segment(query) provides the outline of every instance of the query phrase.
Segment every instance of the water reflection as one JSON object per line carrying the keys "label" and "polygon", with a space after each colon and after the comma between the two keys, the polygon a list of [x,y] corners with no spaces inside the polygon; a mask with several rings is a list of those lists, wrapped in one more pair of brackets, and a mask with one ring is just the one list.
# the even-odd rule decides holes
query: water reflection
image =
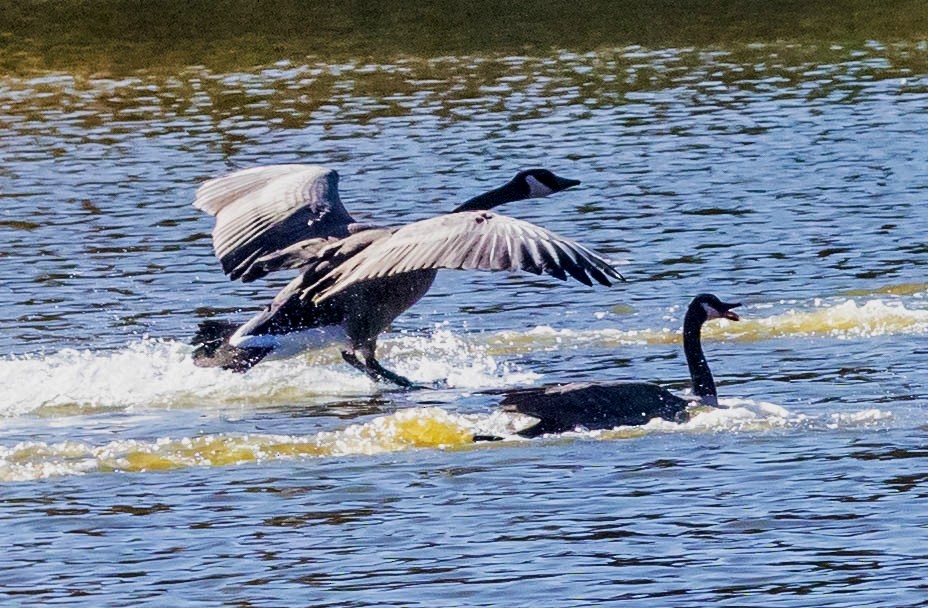
{"label": "water reflection", "polygon": [[[448,208],[453,197],[469,195],[517,163],[570,162],[584,169],[589,190],[576,193],[575,214],[536,212],[532,219],[565,234],[576,236],[617,259],[632,259],[633,298],[651,299],[670,283],[693,286],[737,278],[760,294],[807,295],[813,275],[826,290],[849,291],[848,279],[900,283],[926,262],[917,229],[908,219],[920,197],[924,147],[914,144],[928,90],[928,46],[922,43],[868,44],[856,47],[768,43],[731,46],[722,50],[625,47],[549,56],[472,56],[368,62],[355,59],[334,63],[284,61],[230,73],[190,66],[171,73],[150,69],[119,77],[68,73],[0,78],[0,119],[7,133],[0,145],[0,189],[5,201],[0,231],[6,239],[0,276],[14,293],[5,320],[16,324],[18,344],[42,344],[42,327],[64,331],[67,321],[85,337],[105,328],[174,335],[189,333],[191,313],[178,304],[177,293],[189,293],[195,309],[206,301],[199,293],[224,285],[209,306],[232,311],[268,297],[259,288],[224,284],[209,253],[208,225],[188,206],[194,186],[205,178],[228,169],[270,160],[322,162],[342,169],[345,199],[359,216],[410,221],[434,212],[414,199]],[[498,298],[494,280],[479,277],[466,309],[505,313],[534,308],[551,284],[523,279],[524,298]],[[147,311],[136,310],[144,293]],[[553,300],[548,315],[562,310]]]}
{"label": "water reflection", "polygon": [[[548,117],[557,107],[578,106],[576,118],[587,118],[596,110],[625,105],[624,127],[646,133],[678,112],[676,96],[700,107],[698,114],[707,116],[741,107],[753,98],[792,89],[797,102],[851,103],[876,81],[895,81],[897,95],[925,94],[928,86],[922,75],[928,71],[928,47],[923,44],[872,45],[864,50],[772,44],[743,46],[712,53],[686,49],[650,50],[639,47],[623,47],[582,54],[563,53],[553,58],[525,56],[422,59],[403,59],[393,63],[367,63],[354,60],[345,64],[280,62],[273,66],[228,74],[189,66],[169,75],[152,70],[117,79],[91,75],[64,74],[39,77],[7,77],[2,80],[5,125],[35,138],[73,135],[83,144],[121,145],[126,136],[139,133],[135,124],[168,121],[166,125],[153,124],[141,132],[147,136],[177,135],[207,127],[224,132],[231,145],[274,130],[300,128],[336,117],[353,121],[358,131],[340,137],[364,135],[376,119],[432,113],[442,122],[484,118],[488,115],[509,115],[516,122]],[[776,126],[770,119],[753,121],[747,115],[732,123],[718,124],[718,132],[754,138]],[[653,106],[645,115],[636,94],[659,91],[672,95],[652,102]],[[682,137],[693,132],[693,126],[671,121],[659,129]],[[23,147],[14,159],[36,159],[36,152]],[[47,122],[53,112],[54,126],[39,128],[34,121]],[[52,153],[64,156],[66,149],[59,146]]]}
{"label": "water reflection", "polygon": [[[476,53],[547,55],[550,48],[582,52],[631,44],[662,47],[710,49],[740,44],[790,40],[829,48],[834,41],[853,42],[856,47],[869,40],[923,40],[926,7],[918,1],[899,2],[890,10],[862,0],[843,0],[837,5],[800,4],[779,0],[764,2],[725,1],[712,3],[657,4],[633,0],[581,2],[568,7],[559,3],[519,0],[503,3],[481,0],[464,4],[448,0],[411,5],[403,2],[359,3],[299,2],[276,0],[259,5],[236,0],[222,3],[222,11],[209,2],[166,1],[143,10],[128,0],[109,2],[105,16],[71,0],[47,4],[32,0],[7,6],[0,16],[0,65],[7,71],[23,71],[50,67],[86,73],[104,69],[123,71],[161,65],[164,69],[201,64],[228,71],[288,58],[324,57],[333,63],[359,57],[391,58],[457,56]],[[660,70],[646,65],[630,77],[639,80],[660,78]],[[743,70],[748,77],[754,76],[750,63]],[[766,82],[778,83],[785,75]],[[725,82],[721,77],[706,82]]]}
{"label": "water reflection", "polygon": [[[0,9],[0,340],[4,455],[15,466],[0,500],[7,533],[3,598],[16,601],[191,604],[327,604],[428,605],[505,603],[666,605],[670,603],[857,606],[924,603],[925,527],[913,500],[924,496],[925,292],[924,176],[928,58],[925,2],[632,2],[558,2],[260,3],[159,2],[157,11],[114,0],[105,15],[82,2],[25,1]],[[198,317],[215,310],[228,317],[267,301],[278,286],[230,284],[209,251],[209,222],[190,207],[194,187],[206,177],[255,163],[324,162],[342,172],[343,196],[357,218],[408,221],[431,215],[528,165],[550,165],[585,181],[569,198],[511,209],[512,213],[582,240],[620,260],[630,284],[620,290],[582,291],[531,278],[441,275],[428,299],[401,319],[385,341],[388,357],[422,383],[451,378],[450,388],[411,395],[382,393],[327,351],[237,376],[193,368],[185,341]],[[783,404],[789,420],[733,418],[727,423],[474,447],[469,437],[499,400],[485,389],[565,380],[650,379],[681,388],[686,374],[677,346],[682,305],[707,288],[746,300],[746,320],[711,337],[723,395],[734,404]]]}

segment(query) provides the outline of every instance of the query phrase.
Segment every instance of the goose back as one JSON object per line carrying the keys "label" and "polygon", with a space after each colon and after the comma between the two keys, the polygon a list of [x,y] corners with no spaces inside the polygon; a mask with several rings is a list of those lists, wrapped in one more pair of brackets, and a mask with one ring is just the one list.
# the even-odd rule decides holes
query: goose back
{"label": "goose back", "polygon": [[517,390],[509,392],[500,404],[504,411],[516,412],[538,418],[538,423],[519,432],[521,436],[529,437],[573,431],[579,428],[593,430],[644,424],[656,416],[671,421],[685,421],[687,401],[652,383],[632,382],[628,383],[579,383]]}

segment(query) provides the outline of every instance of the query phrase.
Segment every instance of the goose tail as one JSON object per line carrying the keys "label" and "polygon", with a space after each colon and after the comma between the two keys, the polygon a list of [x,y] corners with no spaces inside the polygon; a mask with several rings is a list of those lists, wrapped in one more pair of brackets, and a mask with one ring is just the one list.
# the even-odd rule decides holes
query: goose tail
{"label": "goose tail", "polygon": [[271,352],[272,348],[244,348],[232,346],[228,341],[239,325],[229,321],[209,319],[201,322],[191,342],[195,348],[193,354],[193,363],[199,367],[216,367],[241,373],[246,372]]}

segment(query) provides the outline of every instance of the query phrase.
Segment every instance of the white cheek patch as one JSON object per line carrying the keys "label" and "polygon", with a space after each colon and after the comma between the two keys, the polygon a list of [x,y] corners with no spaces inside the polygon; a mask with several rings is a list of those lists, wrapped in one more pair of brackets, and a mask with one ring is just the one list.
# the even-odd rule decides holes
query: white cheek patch
{"label": "white cheek patch", "polygon": [[545,185],[533,176],[526,176],[526,182],[529,187],[529,197],[532,198],[544,197],[554,193],[553,189]]}
{"label": "white cheek patch", "polygon": [[722,318],[722,314],[716,309],[710,305],[706,303],[700,303],[706,313],[708,319]]}

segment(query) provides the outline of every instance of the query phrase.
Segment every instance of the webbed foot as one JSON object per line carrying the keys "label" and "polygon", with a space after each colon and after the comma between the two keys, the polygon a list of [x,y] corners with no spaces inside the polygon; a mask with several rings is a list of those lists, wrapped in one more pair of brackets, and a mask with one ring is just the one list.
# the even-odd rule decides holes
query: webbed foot
{"label": "webbed foot", "polygon": [[354,353],[346,351],[342,351],[342,358],[348,363],[357,369],[363,372],[376,382],[383,381],[388,381],[406,389],[415,390],[426,388],[425,386],[416,384],[407,378],[383,367],[377,360],[372,357],[366,358],[363,363]]}

